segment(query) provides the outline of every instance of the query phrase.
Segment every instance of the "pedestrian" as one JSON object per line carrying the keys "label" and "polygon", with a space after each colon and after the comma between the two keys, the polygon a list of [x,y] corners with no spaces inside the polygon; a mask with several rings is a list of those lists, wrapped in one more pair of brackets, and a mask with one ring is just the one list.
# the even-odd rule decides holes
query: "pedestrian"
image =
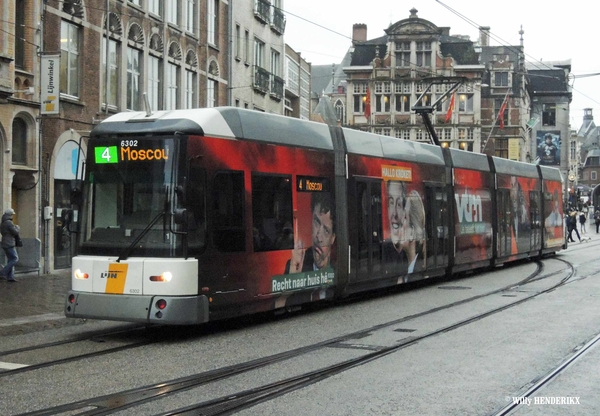
{"label": "pedestrian", "polygon": [[572,236],[572,232],[575,231],[580,242],[581,242],[581,238],[579,232],[577,228],[577,210],[572,210],[567,217],[568,240],[568,241],[572,242],[576,242],[575,241]]}
{"label": "pedestrian", "polygon": [[599,233],[600,229],[600,210],[598,209],[597,209],[594,214],[594,218],[596,226],[596,233]]}
{"label": "pedestrian", "polygon": [[6,255],[7,263],[0,273],[9,282],[16,282],[14,274],[14,266],[19,260],[16,248],[22,246],[21,239],[19,233],[19,226],[13,223],[13,217],[16,213],[11,207],[4,212],[0,226],[1,240],[0,244]]}
{"label": "pedestrian", "polygon": [[581,212],[579,216],[579,221],[581,225],[581,230],[582,234],[587,234],[585,223],[586,223],[586,216],[585,212]]}

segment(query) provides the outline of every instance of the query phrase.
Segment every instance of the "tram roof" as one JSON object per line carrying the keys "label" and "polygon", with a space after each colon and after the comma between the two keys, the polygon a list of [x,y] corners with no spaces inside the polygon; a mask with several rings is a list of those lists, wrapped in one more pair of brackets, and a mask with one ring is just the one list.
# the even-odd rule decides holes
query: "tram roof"
{"label": "tram roof", "polygon": [[270,143],[306,147],[327,150],[333,150],[333,145],[330,134],[329,127],[325,124],[313,122],[305,120],[232,107],[217,107],[213,108],[189,109],[153,112],[149,116],[144,112],[122,112],[108,118],[95,127],[91,133],[91,137],[116,134],[123,135],[148,135],[152,134],[161,135],[174,133],[253,140]]}

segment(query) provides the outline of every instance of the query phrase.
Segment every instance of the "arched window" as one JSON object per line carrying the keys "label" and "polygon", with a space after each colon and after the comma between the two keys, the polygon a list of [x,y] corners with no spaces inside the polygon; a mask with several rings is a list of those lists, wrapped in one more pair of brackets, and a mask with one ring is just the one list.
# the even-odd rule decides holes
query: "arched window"
{"label": "arched window", "polygon": [[23,119],[19,118],[15,118],[13,121],[12,132],[12,163],[20,165],[26,165],[27,161],[27,124]]}
{"label": "arched window", "polygon": [[206,107],[216,107],[218,104],[218,79],[220,70],[219,69],[217,62],[213,61],[209,65],[209,69],[207,79],[207,98]]}

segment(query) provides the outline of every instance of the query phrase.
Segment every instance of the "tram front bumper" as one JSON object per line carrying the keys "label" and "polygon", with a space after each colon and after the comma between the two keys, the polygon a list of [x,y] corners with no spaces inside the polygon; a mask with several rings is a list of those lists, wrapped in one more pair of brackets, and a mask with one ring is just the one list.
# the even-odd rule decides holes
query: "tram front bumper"
{"label": "tram front bumper", "polygon": [[65,303],[65,316],[69,318],[80,318],[134,322],[165,324],[174,325],[190,325],[208,322],[209,318],[209,302],[207,297],[203,295],[191,296],[167,296],[123,295],[68,291]]}

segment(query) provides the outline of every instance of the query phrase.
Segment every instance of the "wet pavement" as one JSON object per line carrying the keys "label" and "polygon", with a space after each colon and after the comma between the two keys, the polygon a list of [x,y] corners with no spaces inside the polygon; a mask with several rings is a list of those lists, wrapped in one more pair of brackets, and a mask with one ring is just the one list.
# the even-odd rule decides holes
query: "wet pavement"
{"label": "wet pavement", "polygon": [[68,324],[63,312],[66,293],[71,288],[70,269],[64,269],[51,274],[39,274],[35,273],[25,274],[17,272],[16,276],[17,282],[12,283],[0,278],[0,335],[16,334],[34,331],[40,329],[59,326]]}

